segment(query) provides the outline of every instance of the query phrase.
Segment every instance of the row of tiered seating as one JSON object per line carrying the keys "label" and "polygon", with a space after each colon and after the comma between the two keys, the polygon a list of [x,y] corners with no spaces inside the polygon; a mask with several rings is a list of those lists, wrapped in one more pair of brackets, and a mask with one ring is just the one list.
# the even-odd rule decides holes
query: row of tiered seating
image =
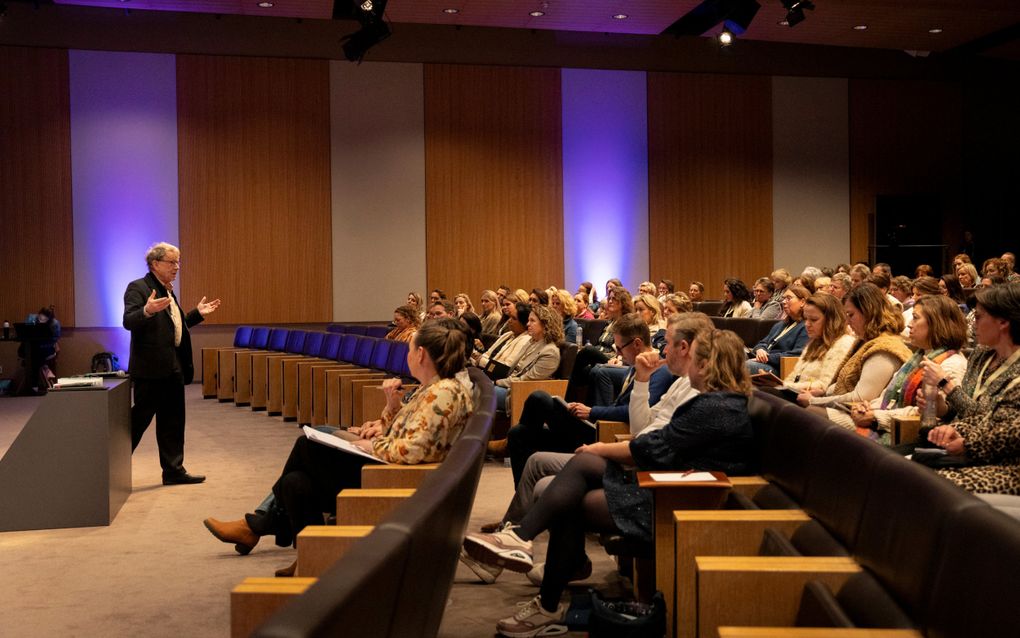
{"label": "row of tiered seating", "polygon": [[[720,629],[729,626],[752,626],[899,629],[929,636],[994,636],[1012,633],[1020,620],[1020,590],[1011,585],[1020,554],[1020,523],[927,469],[804,410],[766,394],[756,393],[750,407],[760,452],[761,488],[731,491],[723,509],[670,511],[671,529],[656,528],[656,587],[668,593],[675,636],[759,635],[752,632]],[[704,483],[655,490],[657,513],[668,491],[682,493],[719,487]],[[659,569],[666,562],[674,569]]]}
{"label": "row of tiered seating", "polygon": [[[309,526],[297,537],[298,567],[296,578],[249,578],[235,588],[231,596],[232,636],[301,637],[344,635],[384,637],[436,636],[456,570],[458,556],[479,479],[496,404],[493,386],[480,370],[472,369],[471,375],[478,391],[474,412],[443,464],[428,466],[366,466],[363,470],[363,489],[341,491],[337,504],[337,526]],[[365,513],[361,503],[377,497],[388,498],[389,506]],[[402,484],[414,485],[417,489],[376,490],[365,486],[376,484]]]}
{"label": "row of tiered seating", "polygon": [[388,325],[375,325],[336,323],[327,325],[327,332],[334,333],[362,335],[379,338],[384,338],[390,329]]}
{"label": "row of tiered seating", "polygon": [[[765,337],[778,320],[771,320],[740,318],[728,318],[709,315],[716,328],[730,330],[736,333],[748,347],[755,345]],[[600,319],[587,320],[578,318],[577,322],[582,335],[582,343],[595,343],[605,328],[608,322]]]}
{"label": "row of tiered seating", "polygon": [[369,391],[368,395],[374,402],[364,411],[361,402],[365,386],[378,386],[385,377],[395,376],[410,379],[406,361],[408,344],[354,333],[332,333],[290,329],[241,326],[237,329],[232,347],[202,349],[203,396],[250,407],[300,424],[349,426],[381,410],[382,391]]}

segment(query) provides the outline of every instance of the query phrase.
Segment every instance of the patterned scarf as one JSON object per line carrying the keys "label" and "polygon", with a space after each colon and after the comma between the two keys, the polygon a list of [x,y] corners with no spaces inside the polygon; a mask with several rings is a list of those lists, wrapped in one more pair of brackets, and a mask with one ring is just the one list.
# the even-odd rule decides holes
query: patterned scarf
{"label": "patterned scarf", "polygon": [[926,358],[939,364],[957,352],[946,348],[937,348],[927,352],[919,350],[900,368],[894,376],[887,391],[884,395],[881,405],[882,410],[898,408],[914,405],[916,393],[922,382],[923,376],[923,370],[920,365],[922,360]]}

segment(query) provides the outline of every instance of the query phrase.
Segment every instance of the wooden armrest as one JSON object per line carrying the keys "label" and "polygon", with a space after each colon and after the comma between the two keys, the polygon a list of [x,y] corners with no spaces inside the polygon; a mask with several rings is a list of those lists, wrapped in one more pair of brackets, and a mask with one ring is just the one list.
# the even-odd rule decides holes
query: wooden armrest
{"label": "wooden armrest", "polygon": [[248,638],[258,626],[294,597],[303,594],[310,586],[316,582],[315,578],[289,577],[291,578],[247,578],[231,591],[231,638]]}
{"label": "wooden armrest", "polygon": [[920,423],[920,416],[905,416],[903,417],[893,417],[893,424],[892,441],[893,445],[897,445],[916,441],[919,435]]}
{"label": "wooden armrest", "polygon": [[922,634],[916,630],[908,629],[874,629],[852,628],[821,628],[799,627],[719,627],[719,638],[922,638]]}
{"label": "wooden armrest", "polygon": [[404,489],[391,488],[387,489],[344,489],[337,496],[337,525],[377,525],[407,498],[414,493],[414,489]]}
{"label": "wooden armrest", "polygon": [[535,391],[542,390],[554,396],[563,396],[566,392],[568,380],[549,379],[534,381],[511,381],[508,413],[510,417],[510,425],[519,423],[524,404],[528,396]]}
{"label": "wooden armrest", "polygon": [[634,436],[628,433],[626,434],[614,434],[614,442],[625,442],[633,440]]}
{"label": "wooden armrest", "polygon": [[693,638],[697,633],[697,576],[695,558],[699,556],[752,556],[758,554],[765,528],[773,528],[789,537],[801,525],[812,519],[802,510],[691,510],[673,512],[676,543],[675,549],[676,583],[675,605],[677,622],[677,637],[682,638]]}
{"label": "wooden armrest", "polygon": [[738,492],[749,499],[753,499],[757,492],[763,487],[768,485],[768,481],[760,476],[734,476],[729,477],[733,491]]}
{"label": "wooden armrest", "polygon": [[432,471],[440,466],[436,463],[431,464],[405,465],[367,465],[362,467],[361,478],[361,485],[363,489],[397,488],[416,489]]}
{"label": "wooden armrest", "polygon": [[675,580],[675,526],[673,516],[674,510],[718,509],[726,499],[731,488],[730,482],[723,472],[710,472],[716,480],[691,482],[665,482],[652,480],[650,472],[637,472],[639,487],[652,490],[654,503],[653,508],[655,555],[655,587],[664,594],[667,605],[667,635],[674,635],[674,607],[671,603],[675,598],[674,590]]}
{"label": "wooden armrest", "polygon": [[799,360],[799,357],[780,357],[780,372],[779,377],[785,380],[793,370]]}
{"label": "wooden armrest", "polygon": [[630,429],[629,424],[621,421],[612,421],[600,420],[595,422],[596,428],[596,441],[607,443],[611,443],[619,440],[617,436],[623,434],[630,435]]}
{"label": "wooden armrest", "polygon": [[298,556],[297,573],[307,577],[317,577],[330,567],[355,545],[357,541],[366,536],[373,530],[373,526],[332,525],[310,526],[305,527],[297,536],[297,544]]}
{"label": "wooden armrest", "polygon": [[861,571],[860,566],[850,557],[736,557],[699,556],[695,558],[697,573],[697,621],[699,638],[715,638],[719,626],[792,626],[796,618],[804,586],[810,580],[820,580],[836,592],[849,577]]}

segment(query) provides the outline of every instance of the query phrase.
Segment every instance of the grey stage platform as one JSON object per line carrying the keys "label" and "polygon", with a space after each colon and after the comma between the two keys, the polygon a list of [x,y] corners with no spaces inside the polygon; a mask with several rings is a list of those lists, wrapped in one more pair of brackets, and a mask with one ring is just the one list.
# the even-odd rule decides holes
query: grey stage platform
{"label": "grey stage platform", "polygon": [[130,381],[117,379],[104,381],[104,389],[49,392],[0,461],[0,531],[4,531],[109,525],[131,492]]}

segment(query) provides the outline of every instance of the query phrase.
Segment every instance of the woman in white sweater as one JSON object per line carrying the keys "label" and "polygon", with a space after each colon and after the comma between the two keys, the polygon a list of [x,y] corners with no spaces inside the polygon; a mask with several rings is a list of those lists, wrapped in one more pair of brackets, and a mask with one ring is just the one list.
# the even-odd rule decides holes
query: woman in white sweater
{"label": "woman in white sweater", "polygon": [[856,340],[855,336],[847,334],[846,318],[842,303],[834,296],[824,293],[816,293],[807,299],[802,312],[809,341],[795,367],[784,381],[784,387],[797,392],[814,390],[824,391],[833,381],[841,366],[848,356]]}

